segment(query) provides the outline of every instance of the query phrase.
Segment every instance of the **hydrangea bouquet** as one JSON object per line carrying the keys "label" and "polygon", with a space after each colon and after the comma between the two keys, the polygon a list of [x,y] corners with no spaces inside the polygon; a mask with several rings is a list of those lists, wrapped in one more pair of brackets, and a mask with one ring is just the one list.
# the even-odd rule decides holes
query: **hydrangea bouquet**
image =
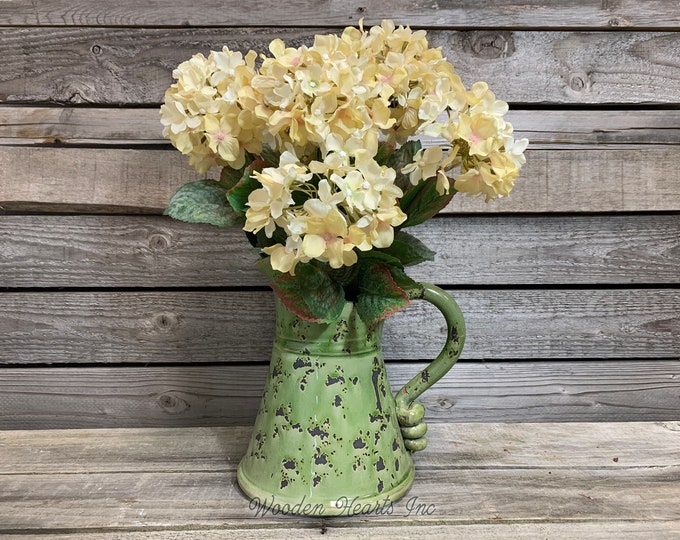
{"label": "hydrangea bouquet", "polygon": [[429,47],[425,31],[416,31],[386,21],[369,29],[348,27],[339,35],[316,35],[312,46],[288,47],[278,38],[269,45],[270,56],[230,51],[227,47],[206,57],[199,53],[177,67],[160,112],[165,135],[199,173],[222,167],[218,180],[202,180],[184,185],[173,197],[165,213],[180,220],[241,227],[262,256],[259,266],[284,304],[301,318],[318,322],[335,320],[347,299],[355,302],[360,316],[368,322],[380,320],[407,305],[417,286],[404,272],[404,267],[432,259],[435,254],[403,229],[422,223],[444,208],[456,192],[484,196],[487,201],[509,194],[523,162],[527,139],[515,141],[511,124],[504,119],[508,104],[498,100],[483,81],[466,88],[439,48]]}

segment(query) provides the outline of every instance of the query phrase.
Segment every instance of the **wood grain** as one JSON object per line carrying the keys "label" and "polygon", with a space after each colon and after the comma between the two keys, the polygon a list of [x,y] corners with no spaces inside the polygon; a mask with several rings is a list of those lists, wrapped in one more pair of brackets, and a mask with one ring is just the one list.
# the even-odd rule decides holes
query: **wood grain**
{"label": "wood grain", "polygon": [[[204,366],[3,368],[0,372],[0,429],[19,429],[30,430],[63,428],[176,427],[252,425],[264,386],[268,368],[265,364]],[[419,399],[425,405],[427,423],[456,422],[585,422],[670,421],[680,419],[680,395],[677,390],[680,360],[641,360],[627,359],[625,363],[607,360],[458,363],[453,370]],[[394,391],[399,390],[425,364],[389,362],[388,373]],[[26,468],[38,457],[35,450],[27,455]],[[35,461],[35,471],[42,466]],[[36,441],[34,449],[43,447]],[[139,459],[148,459],[141,453]]]}
{"label": "wood grain", "polygon": [[[262,362],[268,360],[274,325],[273,295],[269,292],[174,292],[75,292],[53,293],[36,292],[6,293],[0,295],[0,362],[5,364],[90,363]],[[680,353],[680,293],[677,289],[465,290],[453,291],[465,315],[468,333],[463,359],[509,359],[648,358],[677,358]],[[415,301],[411,307],[388,320],[385,329],[384,349],[386,358],[411,360],[432,358],[439,353],[445,331],[442,318],[430,304]],[[252,343],[252,336],[259,336],[258,342]],[[416,327],[418,332],[403,332]]]}
{"label": "wood grain", "polygon": [[[131,108],[0,106],[0,145],[56,144],[61,145],[171,145],[163,138],[158,107]],[[585,149],[613,147],[624,145],[680,145],[680,110],[580,110],[571,108],[566,110],[533,110],[511,109],[505,117],[513,124],[516,138],[529,138],[532,149],[550,149],[581,148]]]}
{"label": "wood grain", "polygon": [[180,153],[176,151],[106,149],[3,148],[0,153],[0,206],[6,209],[35,208],[46,205],[57,211],[75,207],[85,211],[91,211],[102,205],[104,211],[110,210],[161,213],[177,188],[185,183],[201,178],[198,174],[188,166]]}
{"label": "wood grain", "polygon": [[[333,29],[282,28],[204,28],[192,29],[75,27],[63,28],[5,28],[0,46],[0,55],[4,60],[4,68],[0,74],[0,102],[14,103],[113,104],[119,105],[160,103],[167,88],[172,82],[172,69],[196,53],[227,47],[234,50],[266,52],[272,38],[283,38],[292,45],[312,44],[314,34],[325,33]],[[428,32],[431,46],[440,46],[467,86],[482,79],[505,101],[544,104],[670,104],[680,102],[680,60],[675,52],[680,46],[680,35],[672,32],[517,32],[492,30],[442,31]]]}
{"label": "wood grain", "polygon": [[[415,455],[419,466],[425,469],[472,469],[485,466],[496,469],[526,467],[560,470],[567,468],[618,468],[676,466],[680,460],[679,430],[680,422],[644,422],[594,423],[582,421],[570,423],[497,422],[433,424],[427,449]],[[190,428],[141,428],[82,430],[72,429],[2,431],[0,437],[5,459],[0,464],[0,475],[23,474],[54,474],[111,473],[136,470],[141,473],[156,472],[234,472],[240,459],[246,450],[252,426],[236,427]],[[586,453],[581,445],[587,441],[598,441]],[[471,446],[476,447],[474,452],[464,451]],[[566,430],[572,433],[572,437],[565,437]],[[192,458],[186,459],[190,447]]]}
{"label": "wood grain", "polygon": [[159,107],[147,108],[101,108],[9,106],[1,106],[0,111],[0,144],[11,145],[24,144],[71,144],[104,145],[117,144],[121,145],[158,144],[169,145],[169,141],[163,138],[159,114]]}
{"label": "wood grain", "polygon": [[[432,447],[416,456],[416,482],[405,499],[392,503],[393,513],[321,521],[320,516],[305,518],[288,515],[258,515],[236,487],[233,458],[243,448],[242,429],[190,429],[172,441],[172,431],[117,430],[113,432],[91,430],[79,433],[55,431],[24,435],[5,432],[1,436],[11,455],[24,444],[39,443],[45,455],[36,472],[0,474],[0,520],[2,533],[81,532],[93,529],[101,533],[223,528],[225,534],[245,528],[292,530],[320,528],[351,534],[353,527],[406,527],[415,522],[421,532],[432,526],[509,525],[516,523],[546,524],[628,522],[649,524],[651,530],[673,533],[680,518],[677,482],[680,478],[677,450],[680,427],[674,422],[663,424],[548,424],[544,425],[444,424],[431,427]],[[431,507],[430,515],[408,516],[407,501]],[[19,455],[10,462],[23,463],[25,456]],[[47,500],[51,511],[44,512]],[[149,456],[144,461],[133,456]]]}
{"label": "wood grain", "polygon": [[[0,0],[0,211],[128,215],[0,215],[0,427],[33,431],[0,432],[0,536],[4,538],[276,538],[287,537],[424,538],[678,538],[680,534],[680,397],[677,381],[680,370],[680,109],[680,6],[674,0],[438,2],[335,0],[236,3],[231,0],[186,2]],[[199,177],[162,137],[157,111],[176,65],[195,53],[223,47],[264,50],[275,36],[297,45],[361,19],[369,26],[386,17],[427,30],[432,46],[441,46],[467,85],[485,79],[500,98],[514,105],[509,115],[518,136],[531,139],[527,165],[511,198],[490,204],[458,196],[442,215],[412,231],[439,253],[437,260],[413,269],[413,277],[449,286],[465,312],[469,335],[463,361],[422,397],[430,427],[428,451],[417,455],[419,477],[408,497],[435,508],[433,516],[409,516],[405,501],[395,505],[395,515],[329,520],[255,515],[235,485],[234,468],[244,448],[264,383],[273,331],[272,296],[250,264],[256,258],[239,231],[186,225],[158,216],[178,186]],[[441,346],[444,322],[434,308],[418,303],[386,322],[385,354],[394,391],[407,381]],[[56,427],[93,428],[103,426],[141,429],[54,431]]]}
{"label": "wood grain", "polygon": [[29,4],[20,0],[5,0],[0,15],[0,25],[41,25],[170,26],[250,26],[254,24],[285,27],[357,24],[360,17],[365,17],[364,25],[379,23],[381,19],[389,18],[400,24],[409,24],[415,26],[480,27],[565,27],[614,28],[627,27],[650,28],[677,28],[680,15],[677,4],[672,0],[652,0],[641,4],[632,0],[609,2],[566,0],[545,0],[531,3],[503,0],[489,4],[465,0],[454,3],[408,2],[404,0],[394,0],[388,4],[371,0],[292,0],[283,6],[260,1],[250,2],[248,11],[243,9],[243,4],[230,0],[217,3],[207,0],[194,1],[191,10],[177,0],[166,0],[161,10],[153,3],[143,5],[130,1],[70,2],[66,5],[61,0],[34,0]]}
{"label": "wood grain", "polygon": [[[193,540],[197,538],[208,540],[221,540],[232,534],[243,540],[256,540],[288,538],[317,539],[321,533],[327,538],[386,540],[397,538],[405,540],[419,540],[424,536],[428,538],[444,538],[454,540],[484,540],[495,539],[532,540],[536,538],[586,538],[594,540],[617,540],[621,538],[632,540],[676,540],[680,525],[680,521],[673,520],[653,521],[622,521],[603,517],[589,522],[579,522],[568,520],[559,523],[533,522],[514,523],[503,521],[497,516],[492,524],[468,523],[460,521],[451,525],[435,525],[414,520],[406,526],[381,525],[377,527],[366,520],[354,520],[336,527],[334,519],[329,527],[326,519],[306,527],[301,525],[282,528],[281,524],[271,524],[261,528],[241,528],[226,526],[185,527],[177,528],[170,526],[156,528],[145,528],[143,532],[137,531],[93,532],[91,528],[84,532],[55,533],[40,530],[40,538],[47,540],[63,539],[74,540]],[[26,539],[26,534],[3,534],[3,539],[12,540]],[[404,502],[402,512],[408,513]]]}
{"label": "wood grain", "polygon": [[[408,273],[417,280],[457,286],[494,284],[503,285],[612,284],[678,284],[680,280],[680,216],[673,214],[648,215],[574,216],[443,216],[410,230],[437,253],[435,261],[409,268]],[[0,287],[142,287],[265,286],[266,278],[253,266],[258,257],[240,230],[188,224],[157,216],[110,216],[8,215],[0,218]]]}
{"label": "wood grain", "polygon": [[[577,516],[581,520],[596,520],[601,516],[623,516],[632,521],[653,520],[678,520],[678,498],[677,483],[680,479],[680,466],[669,466],[572,469],[548,470],[544,468],[487,469],[483,468],[418,469],[415,482],[406,499],[395,503],[392,515],[369,517],[374,526],[384,523],[404,527],[415,519],[408,516],[405,504],[411,497],[426,508],[433,504],[432,515],[418,519],[433,524],[451,524],[470,521],[491,523],[493,519],[567,521]],[[295,515],[258,517],[236,485],[236,473],[230,471],[206,472],[134,472],[76,474],[8,475],[0,476],[3,504],[0,508],[0,521],[6,531],[39,534],[41,529],[98,529],[182,527],[213,525],[228,522],[231,529],[261,527],[278,524],[318,526],[320,517],[302,519]],[[333,521],[330,527],[348,525],[361,519],[341,518]],[[597,441],[583,442],[585,449],[595,445]],[[49,502],[49,513],[44,508],[46,498]]]}
{"label": "wood grain", "polygon": [[[0,207],[6,210],[161,213],[176,190],[185,183],[203,177],[191,169],[182,155],[175,150],[125,149],[0,147]],[[527,162],[510,197],[488,203],[477,197],[457,196],[445,211],[451,213],[503,212],[608,212],[631,211],[680,211],[680,184],[677,180],[677,172],[680,168],[680,153],[673,145],[649,145],[635,149],[600,149],[595,146],[590,150],[527,150]]]}

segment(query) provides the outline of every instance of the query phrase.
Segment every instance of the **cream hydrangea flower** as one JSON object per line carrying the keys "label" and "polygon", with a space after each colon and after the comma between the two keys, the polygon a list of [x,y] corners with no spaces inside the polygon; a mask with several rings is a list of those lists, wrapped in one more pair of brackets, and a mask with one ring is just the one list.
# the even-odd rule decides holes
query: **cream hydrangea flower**
{"label": "cream hydrangea flower", "polygon": [[[172,73],[177,82],[166,91],[165,100],[160,112],[165,135],[181,152],[190,155],[190,164],[200,172],[204,172],[215,166],[230,166],[238,169],[244,165],[246,141],[249,151],[261,152],[261,137],[257,136],[259,126],[257,122],[242,134],[239,119],[244,107],[239,101],[238,95],[241,88],[248,85],[254,74],[254,53],[244,56],[239,52],[232,52],[226,47],[220,52],[212,51],[208,58],[201,54],[194,55],[191,59],[179,65]],[[241,118],[242,123],[247,118]]]}
{"label": "cream hydrangea flower", "polygon": [[328,169],[336,171],[351,167],[350,162],[360,150],[365,149],[366,143],[359,133],[353,134],[347,138],[343,138],[339,135],[335,133],[331,133],[326,138],[322,147],[327,153],[324,162]]}
{"label": "cream hydrangea flower", "polygon": [[442,160],[443,150],[441,146],[434,146],[424,150],[422,149],[415,154],[413,162],[402,169],[402,173],[409,174],[410,181],[414,186],[421,181],[429,178],[435,176]]}
{"label": "cream hydrangea flower", "polygon": [[285,245],[278,243],[272,246],[264,247],[262,251],[266,254],[270,256],[271,267],[275,270],[284,273],[288,272],[292,275],[295,275],[295,268],[298,263],[303,262],[309,262],[311,259],[303,254],[301,250],[301,246],[302,242],[299,236],[289,236],[286,241]]}
{"label": "cream hydrangea flower", "polygon": [[279,168],[264,168],[261,172],[253,171],[262,188],[253,190],[248,197],[248,209],[246,213],[246,223],[244,227],[246,231],[256,233],[264,228],[266,236],[271,238],[277,224],[285,224],[284,210],[294,204],[293,193],[296,185],[303,185],[312,178],[312,173],[308,172],[306,168],[298,164],[296,156],[288,151],[281,155]]}
{"label": "cream hydrangea flower", "polygon": [[504,149],[506,154],[512,158],[518,170],[526,161],[524,154],[529,142],[527,138],[516,140],[511,136],[506,136],[504,139]]}
{"label": "cream hydrangea flower", "polygon": [[348,236],[348,229],[346,219],[337,208],[333,208],[323,213],[313,213],[307,222],[307,231],[303,238],[300,250],[304,256],[326,262],[333,268],[353,265],[357,260],[357,254],[353,251],[354,245],[344,239]]}
{"label": "cream hydrangea flower", "polygon": [[[229,167],[242,172],[251,161],[267,162],[249,175],[258,184],[249,194],[245,211],[245,230],[254,233],[264,231],[266,238],[287,239],[262,248],[276,271],[294,273],[297,264],[318,260],[334,268],[356,264],[359,252],[391,246],[395,232],[408,218],[399,204],[405,193],[435,176],[437,192],[444,197],[453,189],[470,195],[483,194],[487,201],[509,193],[525,160],[526,139],[514,140],[512,125],[503,118],[509,108],[481,81],[466,89],[451,63],[443,57],[441,48],[429,47],[425,32],[385,21],[369,29],[348,27],[339,35],[316,35],[313,44],[290,48],[279,38],[269,44],[270,55],[234,52],[225,47],[206,56],[199,53],[177,67],[160,112],[164,134],[200,173],[215,167]],[[417,150],[412,161],[397,171],[390,165],[390,153],[414,138],[443,138],[445,142]]]}
{"label": "cream hydrangea flower", "polygon": [[513,174],[502,176],[496,173],[496,172],[490,163],[483,162],[479,162],[475,168],[471,169],[456,177],[454,184],[454,188],[458,191],[470,194],[484,194],[487,202],[500,196],[504,196],[508,195],[514,183],[515,175]]}
{"label": "cream hydrangea flower", "polygon": [[469,153],[472,155],[487,156],[499,146],[502,141],[497,139],[498,129],[498,123],[494,117],[482,114],[469,115],[465,114],[460,116],[458,126],[458,136],[469,144]]}
{"label": "cream hydrangea flower", "polygon": [[380,208],[374,213],[365,215],[349,228],[349,236],[352,243],[356,245],[359,250],[366,251],[373,248],[384,248],[388,247],[393,243],[394,237],[394,228],[404,222],[407,217],[397,205],[386,209]]}
{"label": "cream hydrangea flower", "polygon": [[238,127],[234,126],[236,118],[231,118],[225,115],[220,118],[213,116],[207,116],[204,121],[204,129],[209,148],[221,158],[235,168],[242,168],[245,162],[245,154],[244,149],[240,146],[239,141],[233,134],[239,131]]}
{"label": "cream hydrangea flower", "polygon": [[312,216],[325,217],[331,210],[337,210],[337,205],[345,200],[345,195],[340,191],[332,192],[330,183],[325,179],[319,180],[317,198],[311,198],[304,202],[303,208]]}

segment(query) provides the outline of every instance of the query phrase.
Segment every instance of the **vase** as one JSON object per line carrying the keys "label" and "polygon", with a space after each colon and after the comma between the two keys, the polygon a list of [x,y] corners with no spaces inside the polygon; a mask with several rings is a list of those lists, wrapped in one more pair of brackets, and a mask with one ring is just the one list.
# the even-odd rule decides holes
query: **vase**
{"label": "vase", "polygon": [[[448,328],[443,349],[436,359],[393,395],[389,384],[381,350],[383,321],[368,325],[360,318],[353,303],[347,301],[339,319],[329,324],[311,323],[296,316],[277,299],[276,312],[276,332],[268,376],[248,448],[238,467],[237,478],[242,491],[259,505],[298,514],[317,515],[347,515],[383,507],[403,496],[411,486],[415,472],[411,454],[426,447],[424,407],[415,399],[445,374],[459,357],[465,338],[463,315],[456,303],[443,289],[423,283],[416,297],[434,305],[442,312]],[[404,332],[417,333],[418,328],[409,328]]]}

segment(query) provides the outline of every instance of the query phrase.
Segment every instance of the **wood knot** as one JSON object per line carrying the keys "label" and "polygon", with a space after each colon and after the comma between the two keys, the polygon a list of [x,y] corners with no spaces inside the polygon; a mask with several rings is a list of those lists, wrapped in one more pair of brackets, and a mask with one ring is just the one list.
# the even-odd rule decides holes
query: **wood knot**
{"label": "wood knot", "polygon": [[151,251],[158,252],[166,250],[171,244],[171,239],[167,235],[159,233],[154,233],[149,236],[148,241],[148,245]]}
{"label": "wood knot", "polygon": [[58,136],[53,136],[49,137],[45,137],[42,142],[45,144],[57,146],[61,146],[65,145],[65,141],[61,138]]}
{"label": "wood knot", "polygon": [[480,58],[487,59],[493,59],[506,58],[512,55],[515,50],[514,40],[511,32],[471,32],[466,35],[463,40],[463,49],[471,53]]}
{"label": "wood knot", "polygon": [[613,28],[622,27],[628,27],[632,25],[630,20],[622,17],[612,17],[612,18],[608,20],[608,26]]}
{"label": "wood knot", "polygon": [[81,91],[76,90],[74,90],[68,97],[66,101],[70,103],[86,103],[90,101],[80,92]]}
{"label": "wood knot", "polygon": [[580,94],[584,93],[589,91],[591,86],[591,82],[589,74],[582,72],[577,72],[569,75],[568,84],[568,90],[573,93]]}
{"label": "wood knot", "polygon": [[436,399],[436,408],[440,410],[449,410],[454,407],[454,402],[446,398],[441,397],[443,398],[440,398]]}
{"label": "wood knot", "polygon": [[178,414],[190,409],[190,405],[188,401],[170,392],[165,392],[158,397],[157,400],[158,405],[162,408],[164,412],[171,414]]}
{"label": "wood knot", "polygon": [[659,423],[662,427],[671,431],[676,431],[680,432],[680,422],[675,422],[671,421],[669,422],[665,422]]}
{"label": "wood knot", "polygon": [[169,332],[173,330],[179,326],[179,319],[176,314],[164,312],[159,314],[155,315],[153,319],[154,326],[159,330],[165,332]]}

